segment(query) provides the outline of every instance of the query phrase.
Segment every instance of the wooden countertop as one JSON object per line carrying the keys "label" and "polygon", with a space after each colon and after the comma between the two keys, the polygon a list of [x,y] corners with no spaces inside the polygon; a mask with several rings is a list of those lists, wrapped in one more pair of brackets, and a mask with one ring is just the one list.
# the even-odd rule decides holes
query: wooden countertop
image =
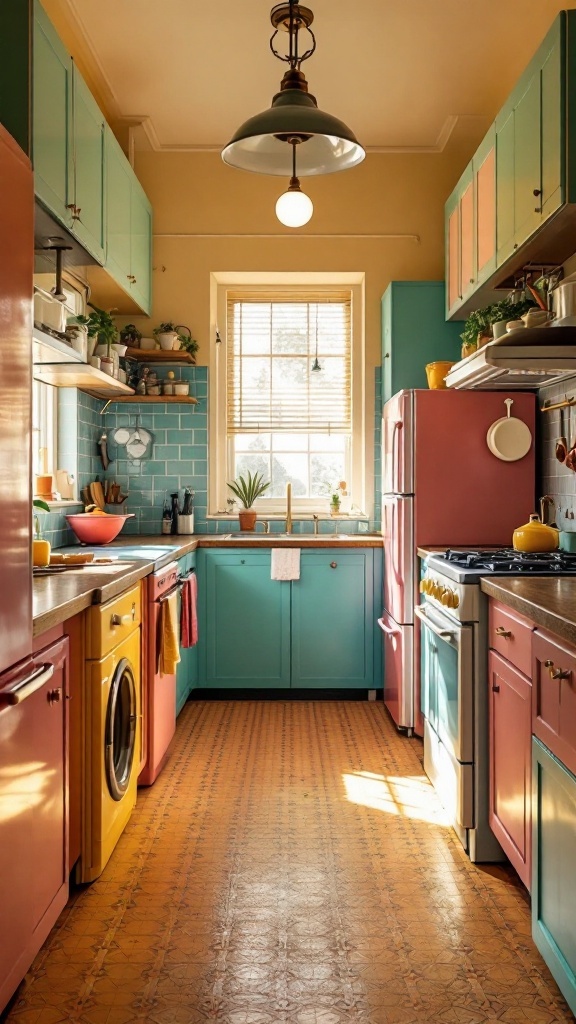
{"label": "wooden countertop", "polygon": [[[34,579],[33,588],[33,636],[36,637],[93,604],[103,603],[117,596],[151,573],[154,567],[155,555],[149,559],[139,559],[119,568],[105,565],[92,569],[88,567],[80,570]],[[220,547],[268,548],[272,546],[314,548],[351,548],[382,547],[382,537],[359,535],[345,537],[302,535],[279,537],[273,534],[253,536],[232,534],[228,535],[159,535],[149,536],[127,535],[112,542],[106,548],[117,548],[119,559],[125,547],[161,547],[174,548],[174,558],[179,558],[199,547]],[[60,551],[78,552],[78,545],[59,549]]]}
{"label": "wooden countertop", "polygon": [[485,577],[480,580],[482,591],[521,613],[538,625],[548,630],[572,644],[576,645],[576,577],[525,577],[521,578]]}

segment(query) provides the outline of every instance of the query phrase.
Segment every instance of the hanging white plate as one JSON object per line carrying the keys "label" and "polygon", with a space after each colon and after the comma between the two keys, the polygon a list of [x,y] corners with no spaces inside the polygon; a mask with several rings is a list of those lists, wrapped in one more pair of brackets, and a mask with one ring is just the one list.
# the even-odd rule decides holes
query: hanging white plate
{"label": "hanging white plate", "polygon": [[530,429],[526,423],[518,418],[511,416],[512,399],[506,399],[507,415],[498,419],[488,429],[486,439],[488,447],[494,456],[503,461],[517,461],[523,458],[530,450],[532,443],[532,435]]}
{"label": "hanging white plate", "polygon": [[126,444],[130,437],[130,431],[125,427],[118,427],[113,431],[112,436],[113,441],[117,444],[124,445]]}

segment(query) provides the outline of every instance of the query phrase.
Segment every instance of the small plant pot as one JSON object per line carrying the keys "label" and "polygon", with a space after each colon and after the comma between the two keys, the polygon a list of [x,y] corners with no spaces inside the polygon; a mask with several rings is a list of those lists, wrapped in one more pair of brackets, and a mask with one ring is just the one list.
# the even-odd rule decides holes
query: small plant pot
{"label": "small plant pot", "polygon": [[189,382],[176,382],[173,386],[173,391],[174,395],[183,396],[189,396]]}
{"label": "small plant pot", "polygon": [[340,504],[330,504],[329,508],[331,516],[336,517],[340,515]]}
{"label": "small plant pot", "polygon": [[162,350],[167,351],[173,350],[175,340],[178,340],[176,332],[168,332],[166,333],[160,333],[156,335],[158,341]]}
{"label": "small plant pot", "polygon": [[101,359],[101,371],[111,376],[114,376],[114,361],[111,357],[103,356]]}
{"label": "small plant pot", "polygon": [[250,509],[245,509],[240,511],[239,512],[239,520],[240,530],[247,532],[255,531],[255,525],[257,517],[257,513]]}

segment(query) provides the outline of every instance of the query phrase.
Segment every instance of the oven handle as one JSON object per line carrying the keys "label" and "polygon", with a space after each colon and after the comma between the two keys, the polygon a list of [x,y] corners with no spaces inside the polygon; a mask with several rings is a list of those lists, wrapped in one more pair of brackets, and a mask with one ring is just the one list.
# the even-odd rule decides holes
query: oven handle
{"label": "oven handle", "polygon": [[426,626],[432,632],[441,639],[446,641],[455,645],[457,629],[449,630],[442,629],[432,622],[421,605],[417,605],[414,609],[415,614]]}

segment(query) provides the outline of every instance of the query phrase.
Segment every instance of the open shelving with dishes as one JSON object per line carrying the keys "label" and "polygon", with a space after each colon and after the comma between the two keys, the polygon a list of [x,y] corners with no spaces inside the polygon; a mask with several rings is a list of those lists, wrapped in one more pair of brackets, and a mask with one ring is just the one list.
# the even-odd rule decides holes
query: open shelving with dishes
{"label": "open shelving with dishes", "polygon": [[33,375],[35,379],[56,387],[75,387],[97,398],[109,398],[115,395],[129,397],[134,396],[134,391],[124,383],[94,367],[82,362],[72,362],[70,363],[47,363],[35,364],[33,368]]}

